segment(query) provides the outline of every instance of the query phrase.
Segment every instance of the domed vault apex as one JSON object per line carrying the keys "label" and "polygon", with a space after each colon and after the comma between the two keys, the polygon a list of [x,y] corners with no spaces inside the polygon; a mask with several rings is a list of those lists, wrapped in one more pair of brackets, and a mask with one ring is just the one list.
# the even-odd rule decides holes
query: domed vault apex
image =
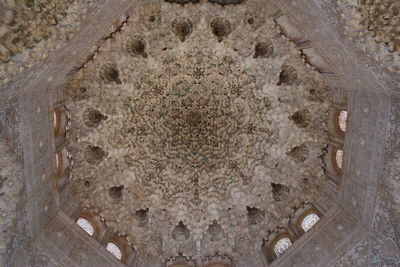
{"label": "domed vault apex", "polygon": [[[251,254],[254,249],[259,248],[268,232],[286,225],[293,210],[305,203],[316,203],[325,195],[320,191],[326,178],[323,173],[321,156],[328,141],[326,131],[329,91],[316,71],[304,62],[299,51],[279,32],[273,18],[278,9],[263,1],[251,1],[238,7],[221,8],[209,3],[182,6],[168,3],[143,4],[113,37],[106,42],[95,57],[69,81],[64,90],[70,123],[67,135],[69,151],[73,160],[72,181],[77,200],[85,207],[95,210],[113,231],[126,236],[136,249],[141,261],[159,261],[181,253],[193,257],[198,254],[205,256],[217,253],[222,255]],[[137,221],[134,211],[148,208],[150,219],[145,227]],[[219,223],[222,234],[209,240],[206,233],[213,221]],[[186,227],[184,238],[176,238],[173,228]],[[243,238],[248,239],[249,234],[253,240],[252,245],[243,247]],[[252,220],[250,229],[248,216],[262,216],[261,220]],[[120,188],[118,196],[111,192],[116,187]],[[258,211],[249,214],[249,206]]]}

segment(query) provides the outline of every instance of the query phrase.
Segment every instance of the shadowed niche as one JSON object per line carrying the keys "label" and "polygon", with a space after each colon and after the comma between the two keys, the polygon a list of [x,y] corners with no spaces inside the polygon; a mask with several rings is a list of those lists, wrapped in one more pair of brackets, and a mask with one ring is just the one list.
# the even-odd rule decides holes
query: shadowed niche
{"label": "shadowed niche", "polygon": [[146,52],[146,44],[144,40],[140,37],[136,37],[129,41],[128,40],[126,47],[129,54],[135,57],[138,56],[142,56],[143,58],[147,58],[148,56]]}
{"label": "shadowed niche", "polygon": [[262,222],[265,216],[265,212],[263,210],[253,207],[248,207],[247,205],[247,215],[249,224],[256,225],[254,224],[258,224]]}
{"label": "shadowed niche", "polygon": [[104,115],[98,110],[91,108],[87,108],[89,109],[86,109],[83,115],[83,119],[87,127],[97,127],[102,121],[107,119],[108,117]]}
{"label": "shadowed niche", "polygon": [[310,124],[311,120],[311,114],[307,109],[303,109],[294,113],[290,118],[298,127],[303,128],[307,127]]}
{"label": "shadowed niche", "polygon": [[294,161],[299,163],[304,162],[307,158],[309,153],[309,149],[308,148],[305,144],[301,144],[301,145],[294,147],[286,154],[294,160]]}
{"label": "shadowed niche", "polygon": [[217,18],[213,20],[212,20],[210,25],[212,30],[212,32],[217,38],[219,42],[223,41],[223,39],[227,37],[231,32],[232,31],[231,27],[231,23],[226,19],[222,18]]}
{"label": "shadowed niche", "polygon": [[118,84],[122,84],[122,81],[120,80],[119,73],[117,66],[114,64],[105,64],[102,68],[100,74],[101,78],[106,81],[110,82],[114,82]]}
{"label": "shadowed niche", "polygon": [[121,199],[123,194],[122,191],[124,188],[123,184],[122,186],[118,186],[112,187],[109,189],[109,194],[111,198],[116,199]]}
{"label": "shadowed niche", "polygon": [[88,146],[84,154],[85,154],[85,158],[88,163],[94,165],[98,164],[103,160],[106,155],[106,152],[101,148],[97,146]]}
{"label": "shadowed niche", "polygon": [[178,225],[176,226],[172,232],[172,236],[175,240],[179,241],[183,241],[189,238],[190,234],[190,232],[188,228],[184,225],[182,221],[179,221]]}
{"label": "shadowed niche", "polygon": [[146,209],[142,209],[135,211],[134,217],[135,217],[138,222],[138,226],[141,227],[143,227],[147,225],[149,217],[149,210],[147,207]]}
{"label": "shadowed niche", "polygon": [[270,42],[266,41],[267,42],[261,42],[255,45],[255,53],[253,57],[256,58],[268,58],[273,56],[273,54],[274,50],[272,45]]}
{"label": "shadowed niche", "polygon": [[192,33],[193,27],[191,20],[187,18],[176,18],[172,23],[172,27],[174,34],[178,37],[181,42],[184,42],[188,36]]}
{"label": "shadowed niche", "polygon": [[277,85],[290,85],[294,84],[297,80],[297,72],[295,68],[291,66],[287,65],[284,65],[282,68],[281,73],[280,71],[279,81]]}
{"label": "shadowed niche", "polygon": [[285,198],[284,197],[288,195],[290,191],[289,189],[290,188],[286,186],[278,183],[271,183],[273,197],[275,201],[281,201]]}

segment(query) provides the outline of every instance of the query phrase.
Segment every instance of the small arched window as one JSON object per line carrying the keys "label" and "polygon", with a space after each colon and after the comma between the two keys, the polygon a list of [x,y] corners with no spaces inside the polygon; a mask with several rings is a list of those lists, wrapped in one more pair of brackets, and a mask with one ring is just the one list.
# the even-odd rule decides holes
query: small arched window
{"label": "small arched window", "polygon": [[84,218],[79,218],[76,223],[88,234],[91,236],[93,236],[95,230],[94,227],[90,221]]}
{"label": "small arched window", "polygon": [[348,112],[345,110],[340,110],[337,115],[338,125],[339,130],[342,132],[346,132],[348,116]]}
{"label": "small arched window", "polygon": [[122,252],[121,250],[115,243],[109,242],[107,244],[107,250],[111,252],[118,260],[121,260],[123,255],[122,256]]}
{"label": "small arched window", "polygon": [[59,152],[55,154],[55,161],[56,167],[55,165],[56,173],[58,174],[62,172],[62,152]]}
{"label": "small arched window", "polygon": [[55,110],[53,112],[53,129],[56,136],[58,132],[60,127],[60,113]]}
{"label": "small arched window", "polygon": [[61,141],[64,137],[65,139],[68,118],[67,120],[67,115],[65,106],[60,106],[56,107],[52,112],[52,119],[53,129],[56,140]]}
{"label": "small arched window", "polygon": [[339,149],[335,149],[335,164],[337,168],[341,171],[342,171],[343,167],[343,150]]}
{"label": "small arched window", "polygon": [[70,171],[69,166],[70,168],[70,161],[68,157],[68,152],[66,148],[65,147],[60,150],[54,154],[54,171],[55,177],[57,180],[57,188],[58,190],[62,190],[69,179]]}
{"label": "small arched window", "polygon": [[106,243],[106,249],[111,253],[119,260],[123,263],[129,266],[132,264],[135,258],[135,251],[132,245],[129,244],[127,239],[124,237],[119,236],[114,234],[112,234],[108,239]]}
{"label": "small arched window", "polygon": [[292,244],[291,240],[287,237],[282,237],[276,242],[273,248],[274,251],[277,257],[279,257],[287,251],[287,250]]}
{"label": "small arched window", "polygon": [[301,228],[305,231],[303,232],[307,232],[319,221],[320,217],[315,213],[310,213],[302,219],[301,224]]}

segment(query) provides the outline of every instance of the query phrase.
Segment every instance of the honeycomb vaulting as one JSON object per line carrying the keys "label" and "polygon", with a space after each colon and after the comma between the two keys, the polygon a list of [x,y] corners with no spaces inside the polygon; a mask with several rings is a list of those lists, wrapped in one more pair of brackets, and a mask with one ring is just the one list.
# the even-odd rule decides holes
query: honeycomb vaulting
{"label": "honeycomb vaulting", "polygon": [[268,232],[280,226],[286,226],[293,209],[305,202],[317,202],[321,195],[324,180],[321,156],[327,141],[325,121],[328,108],[328,93],[318,73],[307,66],[295,46],[281,35],[272,19],[277,10],[265,1],[246,1],[239,6],[222,6],[206,2],[183,5],[164,2],[142,5],[113,37],[107,40],[93,59],[71,79],[65,88],[66,104],[69,114],[68,149],[73,159],[71,185],[81,205],[98,212],[112,231],[124,235],[135,248],[140,262],[148,264],[159,262],[182,253],[191,257],[250,255],[260,247]]}
{"label": "honeycomb vaulting", "polygon": [[353,1],[349,0],[338,0],[337,2],[345,28],[345,34],[350,39],[360,48],[372,55],[379,63],[392,71],[400,73],[400,2],[396,0],[380,0],[376,1],[370,0]]}

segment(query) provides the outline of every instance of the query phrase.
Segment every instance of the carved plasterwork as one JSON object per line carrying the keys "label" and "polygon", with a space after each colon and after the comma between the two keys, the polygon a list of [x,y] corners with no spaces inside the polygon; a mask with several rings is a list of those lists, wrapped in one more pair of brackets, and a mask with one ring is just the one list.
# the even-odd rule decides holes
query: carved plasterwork
{"label": "carved plasterwork", "polygon": [[53,1],[33,0],[16,0],[11,1],[0,1],[0,85],[6,84],[15,75],[33,68],[34,66],[48,58],[51,52],[63,47],[74,37],[82,22],[87,17],[90,8],[94,6],[95,1],[89,0],[76,1],[68,0]]}
{"label": "carved plasterwork", "polygon": [[4,140],[0,138],[0,225],[2,230],[0,233],[0,263],[5,263],[8,261],[6,251],[15,238],[14,235],[17,230],[15,224],[19,202],[18,200],[21,194],[22,186],[21,169],[15,158],[11,153],[10,149]]}
{"label": "carved plasterwork", "polygon": [[342,20],[345,27],[345,34],[350,39],[360,48],[370,54],[382,65],[392,71],[400,72],[400,44],[399,37],[400,18],[399,14],[400,6],[400,2],[395,0],[375,1],[365,1],[337,0],[338,8],[341,12]]}
{"label": "carved plasterwork", "polygon": [[[206,2],[196,5],[181,5],[166,3],[145,4],[127,22],[115,36],[107,41],[91,61],[73,77],[64,90],[69,117],[68,148],[72,156],[71,184],[81,205],[95,210],[112,230],[127,237],[137,250],[139,262],[158,262],[182,253],[191,257],[215,255],[248,255],[259,249],[268,231],[280,226],[285,226],[294,208],[305,202],[318,202],[324,182],[321,156],[327,141],[325,122],[328,108],[328,90],[317,73],[304,63],[299,51],[286,39],[280,35],[272,18],[277,9],[263,1],[246,1],[239,9],[234,6],[221,7]],[[147,211],[145,220],[136,214],[141,210]],[[176,29],[177,21],[182,22],[181,28]]]}

